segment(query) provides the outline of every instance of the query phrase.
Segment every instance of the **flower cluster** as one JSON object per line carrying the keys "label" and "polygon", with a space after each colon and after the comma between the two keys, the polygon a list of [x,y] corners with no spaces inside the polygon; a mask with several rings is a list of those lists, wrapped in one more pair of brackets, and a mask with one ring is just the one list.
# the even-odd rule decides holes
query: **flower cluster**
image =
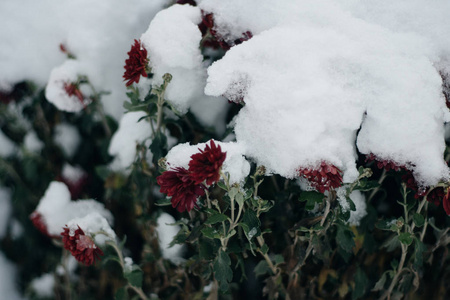
{"label": "flower cluster", "polygon": [[94,264],[96,259],[100,260],[100,256],[103,255],[103,251],[95,245],[93,239],[89,236],[85,235],[84,231],[78,226],[78,229],[74,230],[67,227],[62,228],[65,230],[61,233],[63,242],[63,245],[66,250],[70,251],[77,261],[81,262],[88,266]]}
{"label": "flower cluster", "polygon": [[306,178],[310,182],[311,186],[321,193],[323,193],[333,188],[334,189],[340,187],[342,184],[342,179],[341,170],[335,166],[322,162],[318,169],[305,168],[301,168],[298,170],[298,174]]}
{"label": "flower cluster", "polygon": [[134,40],[134,45],[132,45],[131,50],[127,53],[129,57],[125,62],[125,72],[123,76],[125,82],[127,80],[126,87],[130,86],[134,82],[139,83],[140,76],[147,77],[147,69],[149,61],[147,57],[147,50],[141,45],[140,41]]}
{"label": "flower cluster", "polygon": [[429,187],[421,187],[420,188],[411,171],[408,171],[404,176],[403,174],[402,179],[405,183],[407,188],[409,188],[415,192],[414,198],[418,199],[422,197],[427,196],[427,201],[432,203],[438,207],[442,201],[443,206],[446,213],[450,216],[450,201],[449,196],[450,198],[449,189],[445,191],[443,187],[439,187],[433,188],[431,192]]}
{"label": "flower cluster", "polygon": [[380,159],[375,155],[372,153],[370,153],[366,158],[366,162],[369,162],[374,161],[379,169],[384,169],[387,171],[393,170],[395,171],[399,171],[403,169],[407,169],[403,166],[399,165],[396,163],[390,160],[384,160]]}
{"label": "flower cluster", "polygon": [[220,170],[226,157],[226,153],[222,151],[220,145],[216,145],[212,139],[209,146],[207,144],[204,150],[199,149],[200,153],[192,155],[189,164],[189,169],[179,167],[166,171],[157,178],[157,182],[160,186],[160,192],[168,195],[171,199],[172,207],[176,207],[179,212],[189,211],[193,209],[196,204],[197,198],[205,194],[205,189],[219,180],[220,176]]}

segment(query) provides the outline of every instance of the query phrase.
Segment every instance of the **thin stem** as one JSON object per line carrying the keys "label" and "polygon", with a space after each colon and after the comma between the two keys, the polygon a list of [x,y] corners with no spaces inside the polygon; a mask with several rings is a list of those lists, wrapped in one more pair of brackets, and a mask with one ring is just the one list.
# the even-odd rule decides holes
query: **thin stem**
{"label": "thin stem", "polygon": [[135,291],[141,298],[141,299],[148,300],[148,298],[145,294],[142,289],[134,286],[129,283],[126,287],[127,289],[131,289]]}
{"label": "thin stem", "polygon": [[[378,179],[378,184],[380,184],[381,185],[384,180],[387,176],[387,173],[385,169],[384,168],[381,176],[379,180]],[[379,190],[380,188],[378,187],[374,189],[368,198],[368,202],[370,202],[375,195]]]}
{"label": "thin stem", "polygon": [[[277,273],[277,269],[273,264],[271,260],[267,254],[268,253],[264,253],[260,250],[257,251],[264,257],[264,258],[268,264],[274,275],[278,274]],[[261,235],[257,237],[257,240],[261,248],[265,243],[265,242]]]}
{"label": "thin stem", "polygon": [[402,252],[401,258],[398,266],[397,271],[388,289],[380,298],[380,300],[386,299],[390,300],[391,295],[394,288],[399,278],[403,268],[405,261],[407,253],[407,246],[403,244],[401,244]]}

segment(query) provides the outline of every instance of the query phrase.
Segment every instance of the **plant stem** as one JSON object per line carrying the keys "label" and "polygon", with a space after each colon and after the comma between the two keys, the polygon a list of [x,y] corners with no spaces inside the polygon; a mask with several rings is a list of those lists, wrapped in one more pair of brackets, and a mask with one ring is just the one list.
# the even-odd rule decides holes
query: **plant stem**
{"label": "plant stem", "polygon": [[380,300],[386,299],[390,300],[391,294],[396,284],[403,269],[407,253],[407,246],[403,244],[401,244],[402,252],[401,258],[398,266],[397,271],[388,289],[380,298]]}
{"label": "plant stem", "polygon": [[[384,180],[387,176],[387,173],[385,169],[384,168],[381,176],[379,180],[378,179],[378,184],[380,184],[381,185]],[[368,198],[368,202],[370,202],[375,195],[379,190],[380,188],[378,187],[374,189]]]}

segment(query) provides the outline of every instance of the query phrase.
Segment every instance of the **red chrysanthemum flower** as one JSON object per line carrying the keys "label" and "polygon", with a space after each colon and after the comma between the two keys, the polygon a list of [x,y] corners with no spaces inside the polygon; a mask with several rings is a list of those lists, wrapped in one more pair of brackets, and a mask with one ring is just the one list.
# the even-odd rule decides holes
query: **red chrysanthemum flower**
{"label": "red chrysanthemum flower", "polygon": [[39,212],[35,211],[30,215],[30,219],[35,227],[42,233],[50,237],[50,235],[48,232],[47,226],[45,221],[43,217]]}
{"label": "red chrysanthemum flower", "polygon": [[168,195],[171,199],[172,207],[177,208],[178,212],[191,211],[196,205],[197,197],[205,195],[205,186],[202,184],[196,184],[191,177],[191,173],[184,168],[179,167],[172,170],[166,171],[161,175],[157,177],[157,182],[160,186],[160,192]]}
{"label": "red chrysanthemum flower", "polygon": [[443,207],[446,213],[446,214],[450,216],[450,188],[448,188],[446,193],[444,197],[443,198]]}
{"label": "red chrysanthemum flower", "polygon": [[324,162],[323,161],[318,169],[302,168],[298,170],[299,175],[304,177],[310,182],[311,186],[321,193],[322,193],[333,188],[339,188],[342,184],[342,179],[341,170],[333,165],[330,165]]}
{"label": "red chrysanthemum flower", "polygon": [[222,151],[220,145],[216,146],[213,140],[210,140],[210,145],[206,145],[205,149],[200,151],[200,153],[195,154],[191,156],[191,160],[189,163],[189,171],[191,172],[191,176],[197,185],[198,184],[203,182],[206,180],[206,185],[211,185],[216,182],[220,179],[220,169],[226,157],[226,153]]}
{"label": "red chrysanthemum flower", "polygon": [[141,45],[140,41],[134,40],[136,42],[132,45],[131,50],[127,53],[129,57],[125,62],[125,72],[123,76],[125,82],[127,79],[128,81],[126,84],[127,87],[131,85],[134,82],[139,83],[140,76],[147,77],[146,69],[148,65],[147,50]]}
{"label": "red chrysanthemum flower", "polygon": [[94,264],[96,259],[100,260],[100,256],[103,255],[103,251],[99,248],[95,244],[93,240],[90,236],[85,235],[84,231],[78,226],[78,229],[72,232],[67,226],[62,229],[64,230],[61,234],[63,237],[63,244],[65,249],[71,252],[75,259],[83,263],[88,266]]}
{"label": "red chrysanthemum flower", "polygon": [[85,105],[84,101],[84,97],[79,88],[77,84],[73,83],[69,83],[65,82],[64,85],[65,92],[66,92],[68,96],[76,96],[83,105]]}
{"label": "red chrysanthemum flower", "polygon": [[375,155],[372,153],[370,153],[366,158],[366,162],[369,162],[374,161],[379,169],[384,169],[387,171],[393,170],[398,171],[402,170],[403,169],[407,169],[403,166],[399,165],[396,163],[390,160],[384,160],[380,159]]}

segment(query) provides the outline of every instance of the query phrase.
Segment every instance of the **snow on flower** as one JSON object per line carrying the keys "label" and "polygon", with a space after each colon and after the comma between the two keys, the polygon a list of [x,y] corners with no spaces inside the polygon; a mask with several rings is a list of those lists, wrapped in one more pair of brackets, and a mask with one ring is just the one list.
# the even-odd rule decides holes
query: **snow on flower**
{"label": "snow on flower", "polygon": [[94,264],[95,260],[100,260],[100,256],[103,256],[103,251],[96,245],[91,237],[85,234],[83,230],[79,227],[73,231],[73,228],[64,227],[63,230],[64,230],[61,234],[64,248],[70,252],[74,256],[76,260],[83,263],[88,266]]}
{"label": "snow on flower", "polygon": [[442,94],[442,80],[433,64],[436,60],[436,46],[419,35],[396,32],[351,15],[337,3],[330,1],[277,1],[277,10],[268,10],[271,1],[249,1],[243,2],[232,0],[225,5],[216,0],[205,0],[198,3],[201,9],[214,13],[217,30],[238,34],[247,29],[254,34],[252,39],[230,49],[223,58],[209,67],[205,93],[212,96],[230,95],[245,102],[236,119],[235,131],[237,140],[246,150],[245,154],[272,172],[288,178],[295,177],[297,168],[320,164],[323,160],[342,170],[344,182],[352,182],[358,175],[355,164],[357,150],[364,154],[370,153],[383,160],[389,160],[398,165],[410,166],[419,185],[430,186],[449,176],[449,170],[442,157],[445,148],[443,123],[450,118]]}
{"label": "snow on flower", "polygon": [[205,186],[202,184],[196,184],[190,173],[186,168],[179,167],[163,172],[163,174],[157,177],[157,182],[160,186],[160,192],[168,195],[171,199],[172,207],[177,208],[178,212],[191,211],[196,205],[197,199],[205,194]]}
{"label": "snow on flower", "polygon": [[[239,183],[244,181],[250,171],[250,163],[244,158],[243,154],[245,151],[241,144],[233,142],[227,142],[229,143],[214,141],[215,146],[220,147],[222,152],[226,153],[226,156],[222,166],[222,172],[230,174],[230,184]],[[191,145],[188,143],[183,144],[179,144],[172,148],[166,156],[168,167],[173,168],[178,167],[189,168],[189,164],[192,156],[199,153],[200,149],[205,149],[208,143],[200,143],[196,145]]]}
{"label": "snow on flower", "polygon": [[196,98],[199,95],[203,94],[203,89],[205,82],[206,73],[202,63],[203,59],[199,46],[201,38],[201,33],[197,25],[201,20],[201,14],[199,8],[188,5],[174,5],[158,13],[152,21],[148,29],[141,37],[141,41],[143,45],[148,51],[150,59],[150,65],[154,74],[153,78],[156,84],[162,84],[162,77],[165,73],[169,73],[174,77],[166,90],[166,97],[179,111],[186,112],[190,105]]}
{"label": "snow on flower", "polygon": [[135,39],[130,51],[128,52],[129,58],[125,62],[125,72],[123,76],[125,82],[127,80],[126,87],[130,86],[134,82],[139,83],[141,76],[147,77],[147,73],[146,69],[148,65],[147,50],[141,46],[141,42]]}
{"label": "snow on flower", "polygon": [[85,108],[91,101],[91,100],[83,95],[77,82],[78,82],[81,68],[80,63],[74,60],[68,60],[60,66],[53,69],[48,82],[45,95],[48,101],[55,105],[60,110],[70,112],[78,112]]}
{"label": "snow on flower", "polygon": [[55,181],[50,183],[50,184],[35,210],[30,216],[31,220],[38,230],[51,237],[59,237],[61,230],[71,219],[83,217],[91,213],[95,212],[112,222],[112,216],[110,212],[104,208],[104,205],[94,200],[85,200],[71,201],[71,195],[69,189],[64,183]]}
{"label": "snow on flower", "polygon": [[206,185],[211,185],[219,180],[220,176],[220,170],[224,161],[226,157],[226,153],[222,151],[220,145],[216,146],[216,145],[212,139],[209,146],[208,143],[202,151],[199,147],[200,153],[193,154],[189,163],[189,169],[192,178],[196,184],[200,184],[206,180]]}

